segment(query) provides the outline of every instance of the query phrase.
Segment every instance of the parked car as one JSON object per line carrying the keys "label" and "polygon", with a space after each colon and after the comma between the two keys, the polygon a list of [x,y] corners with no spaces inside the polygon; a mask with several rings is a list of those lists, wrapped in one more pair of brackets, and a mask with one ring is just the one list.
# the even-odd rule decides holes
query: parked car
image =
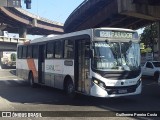
{"label": "parked car", "polygon": [[153,77],[154,80],[158,80],[160,72],[160,61],[148,61],[141,67],[142,69],[142,75],[145,76],[153,76]]}

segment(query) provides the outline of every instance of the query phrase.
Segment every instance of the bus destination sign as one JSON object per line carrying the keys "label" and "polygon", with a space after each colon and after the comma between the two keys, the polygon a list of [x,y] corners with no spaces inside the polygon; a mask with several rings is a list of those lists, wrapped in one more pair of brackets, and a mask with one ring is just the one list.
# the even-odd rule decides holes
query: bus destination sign
{"label": "bus destination sign", "polygon": [[97,37],[110,38],[124,39],[130,39],[134,38],[134,33],[130,32],[122,31],[124,32],[120,31],[105,31],[103,30],[99,31],[99,30],[95,32],[95,33]]}

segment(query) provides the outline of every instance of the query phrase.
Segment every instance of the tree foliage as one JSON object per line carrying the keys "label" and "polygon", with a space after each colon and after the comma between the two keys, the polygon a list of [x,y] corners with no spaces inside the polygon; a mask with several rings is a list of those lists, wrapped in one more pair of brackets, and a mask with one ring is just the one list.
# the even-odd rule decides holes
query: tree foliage
{"label": "tree foliage", "polygon": [[141,38],[140,38],[142,43],[143,43],[147,46],[151,46],[149,47],[153,46],[155,38],[158,38],[158,24],[157,23],[153,23],[153,24],[146,26],[142,34],[141,33]]}
{"label": "tree foliage", "polygon": [[12,61],[16,61],[16,54],[14,53],[11,54],[11,59]]}

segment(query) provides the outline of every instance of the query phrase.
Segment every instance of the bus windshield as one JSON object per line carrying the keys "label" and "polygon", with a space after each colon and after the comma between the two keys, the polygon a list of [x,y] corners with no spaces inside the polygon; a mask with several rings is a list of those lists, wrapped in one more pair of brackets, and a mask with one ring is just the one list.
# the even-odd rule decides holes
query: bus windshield
{"label": "bus windshield", "polygon": [[109,42],[109,43],[106,41],[98,41],[93,43],[93,56],[92,65],[94,69],[106,71],[112,71],[119,70],[130,71],[139,69],[140,63],[140,54],[139,45],[138,43],[130,42]]}

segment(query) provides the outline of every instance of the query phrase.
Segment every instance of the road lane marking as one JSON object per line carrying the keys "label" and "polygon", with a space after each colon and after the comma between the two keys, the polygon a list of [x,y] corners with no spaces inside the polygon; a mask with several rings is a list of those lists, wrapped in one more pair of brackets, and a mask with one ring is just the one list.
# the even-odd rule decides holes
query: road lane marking
{"label": "road lane marking", "polygon": [[7,78],[18,78],[15,76],[3,76],[5,77],[0,77],[0,79]]}
{"label": "road lane marking", "polygon": [[22,84],[23,83],[27,81],[23,80],[13,79],[14,82]]}
{"label": "road lane marking", "polygon": [[[1,81],[5,83],[7,85],[12,85],[12,84],[16,83],[17,84],[22,84],[27,82],[24,80],[13,79],[11,80],[0,80]],[[13,82],[14,82],[14,83],[13,83]]]}

